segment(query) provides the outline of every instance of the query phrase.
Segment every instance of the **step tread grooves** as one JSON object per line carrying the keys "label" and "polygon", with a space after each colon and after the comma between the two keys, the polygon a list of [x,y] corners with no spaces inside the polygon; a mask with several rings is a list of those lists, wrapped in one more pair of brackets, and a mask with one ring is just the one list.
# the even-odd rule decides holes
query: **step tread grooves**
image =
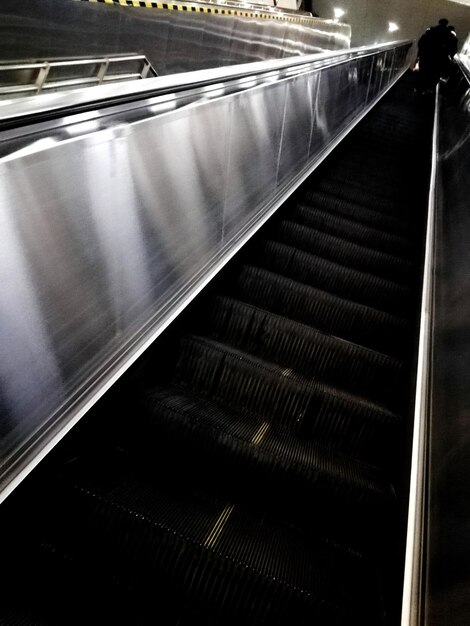
{"label": "step tread grooves", "polygon": [[393,405],[398,405],[396,389],[403,385],[407,369],[402,361],[381,353],[323,332],[290,319],[232,298],[218,296],[214,299],[209,320],[210,334],[212,338],[286,367],[291,367],[296,371],[306,376],[314,376],[339,388],[346,389],[364,397],[369,394],[372,399]]}
{"label": "step tread grooves", "polygon": [[349,300],[387,312],[406,317],[411,307],[411,288],[371,274],[347,268],[339,264],[276,241],[268,240],[260,249],[258,264],[269,270]]}
{"label": "step tread grooves", "polygon": [[280,225],[275,234],[275,239],[281,242],[339,264],[345,267],[371,274],[402,284],[409,284],[412,279],[413,267],[412,263],[407,260],[351,242],[340,237],[326,233],[309,226],[285,220]]}
{"label": "step tread grooves", "polygon": [[406,347],[409,331],[408,322],[403,318],[347,300],[263,268],[252,266],[245,266],[239,276],[237,287],[237,296],[248,302],[337,336],[384,353],[401,358],[407,354]]}
{"label": "step tread grooves", "polygon": [[182,348],[173,383],[177,387],[208,398],[212,396],[218,403],[229,404],[240,411],[253,412],[267,420],[316,438],[324,445],[381,465],[387,462],[384,444],[393,441],[402,428],[402,418],[383,406],[295,374],[290,369],[285,369],[206,338],[192,336],[182,339]]}
{"label": "step tread grooves", "polygon": [[306,225],[335,236],[344,238],[352,242],[400,257],[405,258],[410,258],[411,254],[411,243],[407,238],[355,222],[355,221],[338,215],[334,215],[323,210],[299,203],[292,215],[292,219]]}
{"label": "step tread grooves", "polygon": [[[202,455],[207,459],[215,458],[219,471],[215,478],[211,472],[212,460],[209,464],[210,481],[218,483],[232,495],[231,501],[236,501],[238,495],[246,500],[252,492],[258,503],[274,498],[274,508],[283,510],[283,516],[299,518],[313,508],[308,517],[311,525],[312,516],[320,518],[329,524],[328,535],[333,525],[337,534],[339,526],[336,517],[340,510],[347,514],[357,534],[361,526],[369,528],[367,533],[377,534],[373,527],[384,511],[391,512],[394,505],[394,495],[387,481],[377,469],[322,447],[312,440],[303,438],[270,423],[263,438],[255,443],[255,436],[266,423],[256,415],[241,413],[208,400],[173,389],[156,388],[149,391],[143,399],[144,413],[139,417],[138,424],[150,442],[156,440],[184,441],[180,452],[194,461],[194,472],[203,471],[198,468],[197,461]],[[250,481],[251,489],[247,489],[246,480]],[[149,445],[149,457],[153,449]],[[338,534],[345,534],[344,529]]]}
{"label": "step tread grooves", "polygon": [[412,228],[410,224],[406,221],[404,217],[382,213],[358,203],[354,203],[346,199],[338,198],[312,189],[307,190],[299,203],[308,208],[314,209],[319,209],[334,216],[340,216],[360,224],[406,237],[410,232]]}

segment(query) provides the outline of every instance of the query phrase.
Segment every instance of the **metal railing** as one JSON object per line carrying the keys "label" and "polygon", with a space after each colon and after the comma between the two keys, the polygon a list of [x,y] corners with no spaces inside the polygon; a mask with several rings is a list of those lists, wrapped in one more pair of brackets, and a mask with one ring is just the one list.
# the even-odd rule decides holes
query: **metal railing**
{"label": "metal railing", "polygon": [[434,316],[435,250],[436,234],[436,195],[438,160],[439,110],[439,84],[436,90],[433,132],[432,161],[425,246],[425,259],[423,273],[423,287],[421,305],[419,346],[418,353],[411,466],[406,549],[401,622],[402,626],[419,626],[422,622],[424,599],[423,582],[426,576],[425,567],[427,512],[427,484],[429,440],[429,426],[432,357],[432,328]]}
{"label": "metal railing", "polygon": [[466,592],[469,583],[468,562],[468,479],[470,468],[470,447],[468,432],[470,395],[468,386],[470,295],[468,243],[469,222],[468,205],[470,186],[467,173],[470,156],[470,63],[467,55],[456,56],[457,67],[452,68],[450,79],[439,84],[436,91],[431,183],[429,199],[415,411],[402,618],[402,626],[419,626],[445,623],[451,626],[469,624],[470,615]]}
{"label": "metal railing", "polygon": [[37,95],[46,91],[54,91],[94,86],[122,81],[137,80],[158,76],[156,72],[144,55],[136,54],[126,55],[72,59],[46,60],[35,62],[20,62],[0,64],[0,97],[9,98],[24,95]]}
{"label": "metal railing", "polygon": [[[256,79],[260,85],[266,75],[269,82],[274,74],[281,76],[284,72],[296,73],[319,70],[332,66],[353,61],[360,63],[368,63],[364,59],[369,58],[373,64],[373,56],[377,59],[379,64],[383,63],[387,55],[394,58],[387,60],[386,67],[393,66],[395,62],[400,63],[403,59],[394,57],[399,54],[406,57],[413,42],[409,41],[396,41],[378,45],[326,52],[277,60],[256,62],[158,77],[126,84],[96,86],[86,90],[55,94],[45,94],[38,98],[22,98],[20,102],[10,103],[0,103],[0,125],[22,123],[22,120],[45,114],[49,117],[53,115],[61,115],[63,111],[72,111],[78,107],[92,109],[99,105],[109,106],[124,101],[129,102],[171,93],[178,93],[216,84],[239,81],[243,79]],[[383,72],[377,72],[379,81],[382,82]]]}

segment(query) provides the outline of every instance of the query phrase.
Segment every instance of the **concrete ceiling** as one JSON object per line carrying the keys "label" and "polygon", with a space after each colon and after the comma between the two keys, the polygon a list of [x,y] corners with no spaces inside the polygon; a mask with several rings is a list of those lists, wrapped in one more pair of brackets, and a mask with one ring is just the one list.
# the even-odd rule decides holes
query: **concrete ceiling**
{"label": "concrete ceiling", "polygon": [[[342,8],[346,12],[340,20],[350,24],[352,28],[352,45],[356,46],[400,39],[416,39],[429,26],[437,23],[440,18],[445,17],[456,27],[460,45],[464,43],[470,30],[470,6],[467,4],[470,0],[461,0],[457,2],[449,0],[312,0],[313,10],[323,18],[334,18],[333,8]],[[388,22],[394,22],[399,26],[399,30],[390,34],[388,30]]]}

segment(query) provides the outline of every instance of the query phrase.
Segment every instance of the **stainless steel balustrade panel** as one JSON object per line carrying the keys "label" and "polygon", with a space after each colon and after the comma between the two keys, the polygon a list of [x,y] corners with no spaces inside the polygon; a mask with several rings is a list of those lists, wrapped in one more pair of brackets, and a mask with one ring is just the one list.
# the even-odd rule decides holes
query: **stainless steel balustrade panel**
{"label": "stainless steel balustrade panel", "polygon": [[311,148],[312,156],[328,144],[341,130],[345,128],[358,112],[356,95],[358,91],[358,78],[348,70],[356,68],[355,61],[327,68],[321,72],[315,105],[316,123]]}
{"label": "stainless steel balustrade panel", "polygon": [[319,81],[320,73],[311,73],[306,76],[302,76],[294,78],[288,82],[284,109],[282,141],[277,180],[277,184],[281,185],[286,181],[290,179],[306,166],[309,156],[310,139],[313,128],[314,111],[315,111],[313,98]]}
{"label": "stainless steel balustrade panel", "polygon": [[[371,74],[371,61],[369,57],[365,57],[367,58],[358,59],[356,65],[355,69],[357,77],[357,83],[356,88],[357,98],[364,101],[367,99]],[[400,64],[400,71],[402,70],[403,64]]]}
{"label": "stainless steel balustrade panel", "polygon": [[101,131],[76,140],[59,143],[52,149],[0,162],[1,211],[3,218],[2,241],[13,242],[4,250],[2,268],[5,278],[0,285],[0,300],[7,308],[0,315],[3,348],[0,370],[2,403],[2,461],[8,460],[9,452],[33,434],[55,410],[107,362],[114,360],[124,345],[156,314],[164,315],[198,271],[207,267],[222,242],[224,193],[226,172],[229,103],[222,100],[150,119],[132,126]]}
{"label": "stainless steel balustrade panel", "polygon": [[429,357],[431,361],[429,411],[429,425],[426,455],[428,461],[422,479],[424,493],[428,494],[423,504],[426,531],[422,535],[423,562],[425,566],[425,580],[420,587],[422,615],[410,624],[422,623],[428,626],[462,626],[470,623],[470,499],[470,387],[469,383],[470,359],[470,217],[469,209],[470,181],[468,174],[468,165],[470,158],[470,70],[461,55],[462,68],[453,70],[453,76],[447,85],[441,85],[441,92],[436,195],[436,236],[434,269],[435,273],[433,323]]}
{"label": "stainless steel balustrade panel", "polygon": [[[316,71],[346,62],[351,63],[353,59],[371,63],[376,55],[383,55],[386,50],[403,47],[408,54],[411,43],[404,41],[399,41],[372,46],[365,50],[361,47],[345,51],[325,52],[302,56],[233,65],[228,68],[215,68],[193,72],[186,72],[165,77],[151,78],[144,81],[131,81],[117,85],[108,85],[73,91],[69,93],[53,94],[22,98],[13,102],[2,102],[0,108],[0,124],[17,127],[26,116],[32,122],[36,115],[56,116],[58,111],[70,111],[79,106],[89,109],[93,106],[108,106],[109,102],[125,102],[125,97],[135,102],[141,99],[142,103],[139,108],[145,107],[148,98],[153,98],[162,94],[177,93],[179,102],[181,92],[186,89],[193,93],[197,87],[223,83],[226,93],[239,90],[239,81],[243,78],[254,80],[259,84],[272,81],[272,76],[276,75],[279,79],[293,76],[308,71]],[[374,68],[370,67],[369,72]]]}
{"label": "stainless steel balustrade panel", "polygon": [[386,88],[387,84],[387,51],[383,55],[377,56],[372,59],[373,66],[372,71],[372,79],[371,79],[368,97],[369,101],[372,101],[379,94],[381,90]]}
{"label": "stainless steel balustrade panel", "polygon": [[238,86],[220,84],[194,89],[194,95],[164,96],[110,110],[71,115],[55,127],[50,124],[3,132],[0,162],[0,326],[1,484],[3,496],[134,359],[260,224],[266,219],[310,171],[327,148],[366,107],[367,64],[372,65],[371,56],[318,70],[307,65],[284,74],[274,71],[262,82],[253,77],[240,79]]}
{"label": "stainless steel balustrade panel", "polygon": [[381,88],[385,88],[390,83],[393,59],[393,50],[389,50],[384,56],[384,60],[382,70],[382,76],[380,86]]}
{"label": "stainless steel balustrade panel", "polygon": [[256,87],[231,98],[230,121],[230,144],[227,162],[227,181],[223,211],[224,221],[224,237],[236,233],[244,221],[257,214],[259,209],[265,204],[265,198],[275,194],[277,187],[277,173],[287,84],[285,80],[262,87]]}

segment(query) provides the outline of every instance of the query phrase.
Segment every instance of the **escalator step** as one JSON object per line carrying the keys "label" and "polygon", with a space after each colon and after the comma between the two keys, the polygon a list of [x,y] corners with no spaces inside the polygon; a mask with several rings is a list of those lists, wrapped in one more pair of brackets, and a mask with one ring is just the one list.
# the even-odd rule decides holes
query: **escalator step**
{"label": "escalator step", "polygon": [[396,180],[403,181],[403,176],[404,172],[400,170],[389,171],[389,175],[386,179],[382,178],[376,178],[365,171],[352,169],[348,168],[332,168],[330,172],[325,172],[320,180],[339,187],[354,190],[355,195],[359,189],[364,198],[373,197],[371,198],[380,200],[382,198],[389,202],[393,202],[394,206],[402,207],[410,204],[410,194],[402,183],[398,186]]}
{"label": "escalator step", "polygon": [[44,615],[40,615],[32,609],[30,610],[24,607],[24,601],[17,605],[13,605],[7,600],[3,609],[0,609],[0,623],[6,626],[47,626],[50,622],[46,621]]}
{"label": "escalator step", "polygon": [[377,147],[375,146],[402,154],[410,151],[410,143],[413,151],[413,144],[416,138],[416,121],[406,120],[399,120],[396,115],[386,115],[382,114],[380,118],[370,119],[367,124],[359,130],[358,139],[367,141],[366,146],[373,148]]}
{"label": "escalator step", "polygon": [[291,369],[278,366],[217,342],[199,337],[185,337],[181,343],[181,351],[175,374],[174,382],[176,386],[242,411],[253,413],[275,423],[317,440],[328,447],[380,466],[387,465],[395,452],[394,443],[401,430],[402,420],[394,413],[379,405],[293,373]]}
{"label": "escalator step", "polygon": [[[100,559],[98,554],[82,543],[86,531],[77,528],[75,533],[70,532],[72,526],[59,510],[54,517],[65,526],[57,531],[53,525],[57,522],[48,523],[43,535],[48,537],[38,545],[26,545],[26,538],[9,569],[9,576],[22,582],[20,591],[17,584],[8,595],[12,611],[4,614],[5,600],[0,608],[0,625],[5,626],[82,626],[86,624],[143,625],[153,621],[149,615],[163,617],[165,626],[190,626],[191,622],[183,622],[178,615],[178,608],[157,592],[153,594],[151,612],[144,605],[138,589],[133,587],[128,578],[118,576],[111,566],[111,559]],[[28,568],[21,567],[27,560]],[[55,512],[54,502],[50,510]],[[58,498],[62,497],[62,492],[57,493]],[[68,502],[68,494],[63,503]],[[36,512],[35,523],[38,517]]]}
{"label": "escalator step", "polygon": [[[191,476],[184,470],[181,481],[195,481],[208,486],[217,494],[228,493],[232,501],[238,502],[252,510],[268,511],[278,519],[284,520],[333,540],[354,545],[359,549],[383,544],[384,534],[395,514],[395,498],[390,486],[376,469],[335,453],[251,414],[237,412],[198,397],[173,390],[155,388],[142,397],[143,410],[131,424],[136,431],[136,453],[139,459],[146,458],[151,470],[149,474],[158,475],[158,467],[163,464],[167,473],[174,474],[178,473],[182,455],[191,469]],[[128,444],[129,425],[127,420],[126,440]],[[176,446],[179,455],[173,454]]]}
{"label": "escalator step", "polygon": [[77,569],[82,567],[86,585],[86,570],[91,558],[97,564],[105,563],[124,589],[139,589],[140,601],[148,606],[148,623],[169,623],[158,611],[158,597],[178,605],[184,621],[185,615],[199,618],[197,622],[233,626],[244,623],[260,626],[285,626],[292,623],[306,626],[313,622],[342,626],[358,623],[376,626],[383,623],[381,594],[375,570],[368,560],[342,548],[319,540],[306,542],[304,534],[295,529],[243,511],[226,500],[209,500],[201,494],[185,490],[180,492],[166,489],[163,480],[158,486],[135,477],[131,467],[109,458],[106,469],[78,463],[64,480],[65,488],[58,504],[56,537],[65,545],[71,542],[80,547],[75,556]]}
{"label": "escalator step", "polygon": [[387,185],[393,182],[394,175],[398,172],[405,178],[411,178],[414,173],[414,169],[409,167],[409,163],[413,161],[416,157],[407,147],[404,151],[400,144],[398,148],[399,156],[397,160],[395,153],[391,154],[387,157],[387,152],[383,153],[383,146],[379,143],[376,150],[371,150],[369,145],[366,149],[357,149],[357,143],[361,144],[367,141],[367,134],[363,134],[364,139],[360,138],[350,145],[349,149],[340,152],[330,160],[324,162],[321,167],[321,174],[337,171],[348,172],[353,176],[356,174],[360,176],[365,176],[367,180],[382,181]]}
{"label": "escalator step", "polygon": [[412,254],[411,242],[406,238],[393,234],[388,233],[373,227],[361,225],[353,220],[332,214],[304,204],[299,204],[291,216],[292,220],[326,233],[365,247],[403,258],[410,258]]}
{"label": "escalator step", "polygon": [[217,297],[213,302],[208,319],[208,326],[211,337],[220,342],[228,344],[258,357],[292,369],[303,376],[323,381],[336,387],[383,404],[395,410],[403,410],[407,395],[407,369],[401,361],[325,333],[278,315],[231,298]]}
{"label": "escalator step", "polygon": [[[350,137],[350,141],[345,143],[342,151],[338,153],[337,157],[332,159],[332,163],[338,163],[342,165],[349,165],[350,161],[349,157],[353,154],[366,158],[370,163],[372,155],[376,155],[375,163],[377,167],[368,170],[371,176],[375,176],[376,171],[382,172],[387,170],[387,166],[391,163],[395,169],[401,168],[402,163],[407,163],[411,161],[413,157],[413,148],[410,149],[409,140],[403,136],[399,138],[397,133],[394,139],[398,140],[393,145],[389,142],[380,139],[377,129],[361,128],[355,135]],[[404,136],[408,132],[404,129]]]}
{"label": "escalator step", "polygon": [[403,205],[397,206],[395,200],[391,199],[384,195],[379,196],[375,196],[369,193],[363,188],[357,188],[349,186],[342,186],[336,181],[322,178],[318,180],[312,180],[311,185],[309,183],[309,189],[346,200],[393,216],[402,216],[409,212],[410,208],[408,205]]}
{"label": "escalator step", "polygon": [[[338,171],[334,170],[323,176],[322,180],[326,180],[342,188],[351,188],[355,194],[357,190],[362,190],[363,197],[366,199],[370,197],[378,199],[384,198],[388,201],[393,201],[395,207],[393,214],[403,215],[402,209],[408,207],[411,213],[411,207],[415,199],[406,187],[404,172],[398,171],[390,171],[387,177],[379,178],[373,178],[361,169],[350,168]],[[400,185],[395,182],[398,180],[402,181]]]}
{"label": "escalator step", "polygon": [[[415,331],[418,274],[420,270],[421,186],[427,174],[422,153],[425,115],[409,106],[413,96],[406,86],[379,104],[317,169],[229,267],[193,303],[50,456],[9,498],[17,498],[1,538],[6,600],[0,608],[0,622],[14,626],[55,625],[106,624],[184,626],[390,626],[397,622],[404,549],[402,515],[407,504],[397,500],[394,489],[406,481],[405,451]],[[245,201],[244,215],[258,209]],[[235,226],[237,214],[226,218]]]}
{"label": "escalator step", "polygon": [[[407,120],[404,124],[397,123],[397,116],[392,115],[381,120],[369,118],[367,125],[357,128],[355,133],[350,135],[344,143],[344,151],[338,151],[338,158],[346,159],[352,153],[365,156],[370,159],[372,155],[376,154],[380,156],[380,161],[376,159],[376,165],[380,163],[380,167],[374,168],[383,170],[382,158],[386,160],[393,158],[397,168],[402,163],[412,162],[420,148],[416,140],[416,136],[420,131],[419,127],[414,123],[409,124]],[[370,172],[372,176],[375,170],[371,168]]]}
{"label": "escalator step", "polygon": [[413,157],[410,153],[410,148],[407,140],[399,141],[393,146],[384,141],[380,141],[375,132],[372,132],[368,130],[361,130],[352,140],[349,145],[345,145],[344,148],[335,164],[339,165],[338,169],[346,169],[350,166],[352,156],[358,156],[361,161],[363,158],[370,167],[372,164],[372,154],[375,158],[375,168],[369,167],[366,171],[372,179],[377,171],[386,173],[391,168],[396,171],[402,171],[406,173],[413,170],[407,170],[404,166],[408,166],[412,163]]}
{"label": "escalator step", "polygon": [[308,208],[316,210],[318,209],[331,214],[342,217],[362,225],[405,237],[409,234],[411,228],[404,217],[400,217],[386,214],[340,198],[314,190],[310,190],[305,193],[304,199],[301,204]]}
{"label": "escalator step", "polygon": [[276,240],[291,246],[332,261],[352,269],[379,276],[389,280],[404,284],[412,283],[413,267],[409,261],[353,243],[306,226],[294,222],[284,221],[280,225],[275,235]]}
{"label": "escalator step", "polygon": [[267,241],[259,250],[258,264],[266,269],[319,289],[327,291],[339,297],[349,299],[355,302],[394,314],[407,317],[412,309],[412,291],[407,287],[379,277],[354,270],[283,244],[273,241]]}
{"label": "escalator step", "polygon": [[363,305],[357,304],[260,268],[245,266],[239,276],[236,293],[242,299],[254,305],[308,325],[336,336],[394,357],[407,360],[410,347],[410,328],[406,320]]}

